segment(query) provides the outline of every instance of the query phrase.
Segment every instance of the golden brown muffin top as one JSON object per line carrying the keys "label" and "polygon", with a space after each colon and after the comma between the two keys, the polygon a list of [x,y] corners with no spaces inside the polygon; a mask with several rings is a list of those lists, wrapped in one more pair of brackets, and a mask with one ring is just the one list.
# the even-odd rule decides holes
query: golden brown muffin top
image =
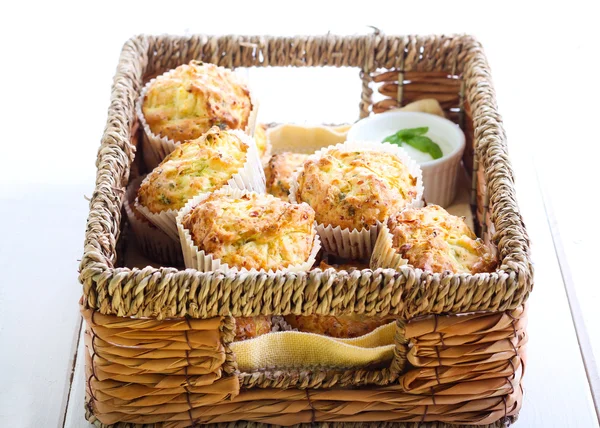
{"label": "golden brown muffin top", "polygon": [[307,204],[293,204],[282,201],[270,195],[251,193],[237,198],[216,191],[196,206],[182,219],[182,224],[190,233],[192,240],[197,247],[233,268],[276,270],[304,263],[309,259],[315,234],[314,223],[314,211]]}
{"label": "golden brown muffin top", "polygon": [[469,273],[492,272],[496,267],[497,261],[493,251],[484,244],[482,240],[478,239],[462,218],[451,215],[441,207],[436,205],[429,205],[421,209],[407,209],[398,213],[389,219],[388,225],[393,238],[392,247],[414,267],[437,273],[448,271],[455,273]]}
{"label": "golden brown muffin top", "polygon": [[252,106],[248,88],[231,71],[213,64],[194,61],[176,68],[168,75],[159,77],[149,86],[142,104],[143,115],[152,133],[179,142],[198,138],[213,126],[218,126],[224,129],[243,129],[247,126]]}
{"label": "golden brown muffin top", "polygon": [[305,154],[289,152],[277,154],[272,156],[265,170],[267,192],[286,201],[288,200],[291,183],[293,174],[303,163],[307,159],[309,155]]}
{"label": "golden brown muffin top", "polygon": [[373,151],[347,151],[332,147],[320,157],[307,160],[298,178],[298,190],[295,197],[298,202],[307,202],[316,212],[317,223],[326,225],[339,226],[343,229],[360,229],[375,225],[377,221],[383,221],[415,199],[418,193],[417,186],[417,178],[410,174],[409,170],[395,154]]}
{"label": "golden brown muffin top", "polygon": [[138,202],[153,213],[157,213],[165,210],[182,208],[188,200],[198,194],[215,190],[227,184],[228,180],[242,168],[245,163],[249,146],[234,132],[221,130],[217,127],[213,127],[205,134],[197,139],[181,144],[158,165],[143,181],[138,191]]}

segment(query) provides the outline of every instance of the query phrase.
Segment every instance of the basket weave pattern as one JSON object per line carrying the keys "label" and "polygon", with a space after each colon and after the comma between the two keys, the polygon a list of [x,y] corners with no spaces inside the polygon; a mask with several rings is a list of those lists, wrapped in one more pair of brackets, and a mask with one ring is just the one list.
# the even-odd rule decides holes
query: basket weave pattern
{"label": "basket weave pattern", "polygon": [[[400,37],[375,34],[366,36],[280,37],[244,36],[134,37],[124,45],[114,81],[107,123],[98,156],[96,189],[91,201],[80,275],[83,286],[82,310],[87,322],[88,418],[99,426],[121,422],[158,424],[165,427],[183,427],[201,423],[232,422],[242,419],[264,423],[355,422],[371,421],[408,422],[437,421],[499,425],[517,412],[520,404],[525,312],[523,306],[533,285],[528,238],[518,210],[501,118],[498,113],[488,65],[480,45],[469,36]],[[355,271],[351,273],[315,270],[305,273],[269,274],[230,274],[147,267],[142,269],[118,267],[124,188],[135,173],[135,101],[146,80],[195,58],[227,67],[306,66],[356,67],[363,81],[359,105],[360,117],[427,97],[437,98],[449,116],[464,128],[469,143],[464,164],[473,177],[473,202],[481,235],[498,246],[501,265],[497,272],[481,274],[432,274],[410,268]],[[382,369],[340,370],[321,368],[240,373],[227,344],[233,340],[234,316],[292,314],[334,315],[356,313],[377,316],[395,315],[398,319],[395,356],[389,367]],[[127,348],[128,339],[147,350],[137,353]],[[366,389],[327,389],[350,386],[372,385]],[[386,98],[373,104],[374,89]],[[440,330],[442,319],[454,328],[448,331]],[[477,315],[452,316],[473,312]]]}
{"label": "basket weave pattern", "polygon": [[399,336],[411,344],[409,353],[396,358],[410,364],[408,371],[390,370],[378,375],[380,379],[394,380],[387,386],[364,389],[335,389],[323,388],[358,384],[368,378],[368,370],[346,372],[322,369],[272,372],[267,380],[261,374],[237,372],[235,363],[221,342],[229,342],[232,336],[231,317],[197,320],[190,319],[167,321],[124,319],[119,317],[99,315],[88,309],[82,309],[88,326],[86,333],[87,358],[86,365],[88,418],[100,427],[119,422],[154,424],[158,427],[183,427],[209,423],[234,422],[242,419],[267,423],[289,425],[305,422],[392,421],[415,422],[438,421],[494,426],[499,421],[507,421],[519,411],[522,394],[521,382],[524,366],[525,329],[526,325],[525,310],[521,307],[502,313],[427,317],[398,325]]}

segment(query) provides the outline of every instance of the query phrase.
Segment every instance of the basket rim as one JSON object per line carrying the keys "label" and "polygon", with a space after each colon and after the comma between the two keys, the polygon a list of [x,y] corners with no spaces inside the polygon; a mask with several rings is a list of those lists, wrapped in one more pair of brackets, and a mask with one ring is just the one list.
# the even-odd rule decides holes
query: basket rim
{"label": "basket rim", "polygon": [[[486,186],[491,189],[489,199],[492,204],[491,217],[497,229],[493,239],[498,243],[501,266],[496,272],[476,274],[440,274],[420,271],[411,267],[357,271],[361,275],[315,269],[305,273],[287,273],[277,280],[302,282],[306,284],[346,283],[350,280],[367,281],[377,279],[393,283],[388,293],[394,294],[406,292],[407,284],[413,284],[414,299],[436,300],[440,296],[430,295],[423,289],[437,283],[440,294],[449,293],[448,289],[464,284],[474,287],[471,297],[481,300],[486,294],[490,304],[482,310],[500,311],[517,306],[526,299],[533,285],[533,271],[529,254],[529,241],[516,201],[513,174],[509,160],[502,120],[498,113],[489,68],[481,46],[474,37],[467,35],[435,36],[388,36],[377,32],[366,36],[303,36],[289,37],[229,35],[225,36],[193,35],[189,36],[151,35],[136,35],[124,44],[113,85],[107,124],[98,154],[96,186],[91,201],[79,278],[89,305],[96,305],[100,312],[140,316],[139,311],[118,309],[123,302],[120,294],[136,289],[135,299],[141,299],[147,283],[164,284],[168,282],[180,285],[179,294],[193,283],[202,284],[260,282],[278,278],[268,278],[271,274],[200,272],[191,269],[181,270],[166,267],[126,268],[114,267],[119,228],[111,227],[119,219],[124,192],[120,183],[127,183],[135,149],[130,143],[135,114],[132,108],[141,88],[145,67],[140,62],[148,62],[150,56],[163,54],[160,43],[171,42],[167,47],[202,44],[236,46],[241,50],[274,44],[301,44],[309,39],[333,48],[329,55],[335,54],[336,43],[344,49],[351,43],[372,54],[360,58],[350,55],[347,64],[365,69],[383,66],[385,61],[378,59],[387,55],[391,45],[406,55],[430,43],[435,48],[449,43],[457,53],[450,60],[453,72],[464,66],[462,73],[472,111],[476,157],[483,163]],[[458,313],[481,308],[476,304],[442,305],[431,301],[427,310],[416,310],[412,315],[439,313]],[[200,313],[202,317],[236,313],[225,308]],[[330,314],[349,313],[347,309],[320,307],[321,312]],[[341,66],[332,59],[320,64],[300,64],[300,66]],[[177,312],[182,316],[195,316],[187,307]],[[112,300],[110,305],[98,304],[98,298],[103,292],[102,298]],[[316,313],[317,308],[302,308],[302,314]],[[481,287],[494,285],[495,291],[491,292]],[[298,313],[298,307],[293,311],[289,305],[287,313]],[[363,313],[364,308],[354,308],[352,312]],[[391,313],[404,313],[398,306]],[[227,58],[232,64],[242,59]],[[274,65],[256,63],[256,67]],[[376,313],[373,305],[367,312]],[[250,313],[261,313],[260,307]],[[98,290],[108,283],[107,290]],[[403,56],[403,67],[408,67]],[[99,293],[90,299],[94,292]]]}

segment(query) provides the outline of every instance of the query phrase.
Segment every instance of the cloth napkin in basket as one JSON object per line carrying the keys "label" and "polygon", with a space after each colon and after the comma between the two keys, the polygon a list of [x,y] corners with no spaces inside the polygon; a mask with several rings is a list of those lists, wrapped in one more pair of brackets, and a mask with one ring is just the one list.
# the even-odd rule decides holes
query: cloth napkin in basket
{"label": "cloth napkin in basket", "polygon": [[275,332],[252,339],[232,343],[231,348],[235,354],[240,371],[245,372],[268,368],[300,368],[317,367],[342,368],[347,369],[367,366],[371,364],[389,361],[393,358],[395,322],[380,327],[365,335],[356,338],[346,339],[335,338],[311,333],[293,331]]}

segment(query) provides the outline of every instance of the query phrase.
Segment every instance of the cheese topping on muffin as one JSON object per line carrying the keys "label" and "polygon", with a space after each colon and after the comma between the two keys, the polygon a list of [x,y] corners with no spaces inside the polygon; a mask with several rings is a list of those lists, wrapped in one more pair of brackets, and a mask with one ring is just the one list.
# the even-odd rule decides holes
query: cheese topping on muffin
{"label": "cheese topping on muffin", "polygon": [[417,178],[410,174],[409,170],[396,155],[377,151],[345,151],[334,148],[324,153],[320,158],[307,160],[298,178],[297,202],[307,202],[317,213],[316,218],[318,223],[326,225],[339,226],[343,229],[361,229],[375,225],[378,220],[383,221],[404,207],[417,196]]}
{"label": "cheese topping on muffin", "polygon": [[170,154],[143,181],[138,191],[138,202],[153,213],[157,213],[165,210],[182,208],[188,200],[198,194],[215,190],[227,184],[228,180],[244,166],[249,148],[235,133],[221,130],[217,127],[213,127],[205,134],[197,139],[181,144]]}
{"label": "cheese topping on muffin", "polygon": [[188,230],[195,245],[202,250],[232,267],[238,268],[276,270],[306,262],[311,254],[315,232],[314,225],[314,211],[307,204],[293,204],[282,201],[270,195],[251,193],[238,198],[215,192],[197,205],[182,220],[183,227]]}
{"label": "cheese topping on muffin", "polygon": [[272,156],[265,170],[267,192],[286,201],[288,200],[291,183],[293,174],[303,163],[310,155],[298,153],[286,152],[284,153],[276,154]]}
{"label": "cheese topping on muffin", "polygon": [[388,225],[393,238],[392,247],[414,267],[437,273],[448,271],[455,273],[471,273],[490,272],[495,269],[497,262],[494,253],[475,235],[462,218],[451,215],[441,207],[436,205],[430,205],[421,209],[407,209],[398,213],[389,219]]}
{"label": "cheese topping on muffin", "polygon": [[147,123],[153,133],[179,142],[197,138],[215,125],[225,129],[243,129],[247,126],[252,106],[248,88],[231,71],[212,64],[194,61],[190,63],[179,66],[170,74],[158,78],[151,84],[146,93],[142,105],[142,112]]}

